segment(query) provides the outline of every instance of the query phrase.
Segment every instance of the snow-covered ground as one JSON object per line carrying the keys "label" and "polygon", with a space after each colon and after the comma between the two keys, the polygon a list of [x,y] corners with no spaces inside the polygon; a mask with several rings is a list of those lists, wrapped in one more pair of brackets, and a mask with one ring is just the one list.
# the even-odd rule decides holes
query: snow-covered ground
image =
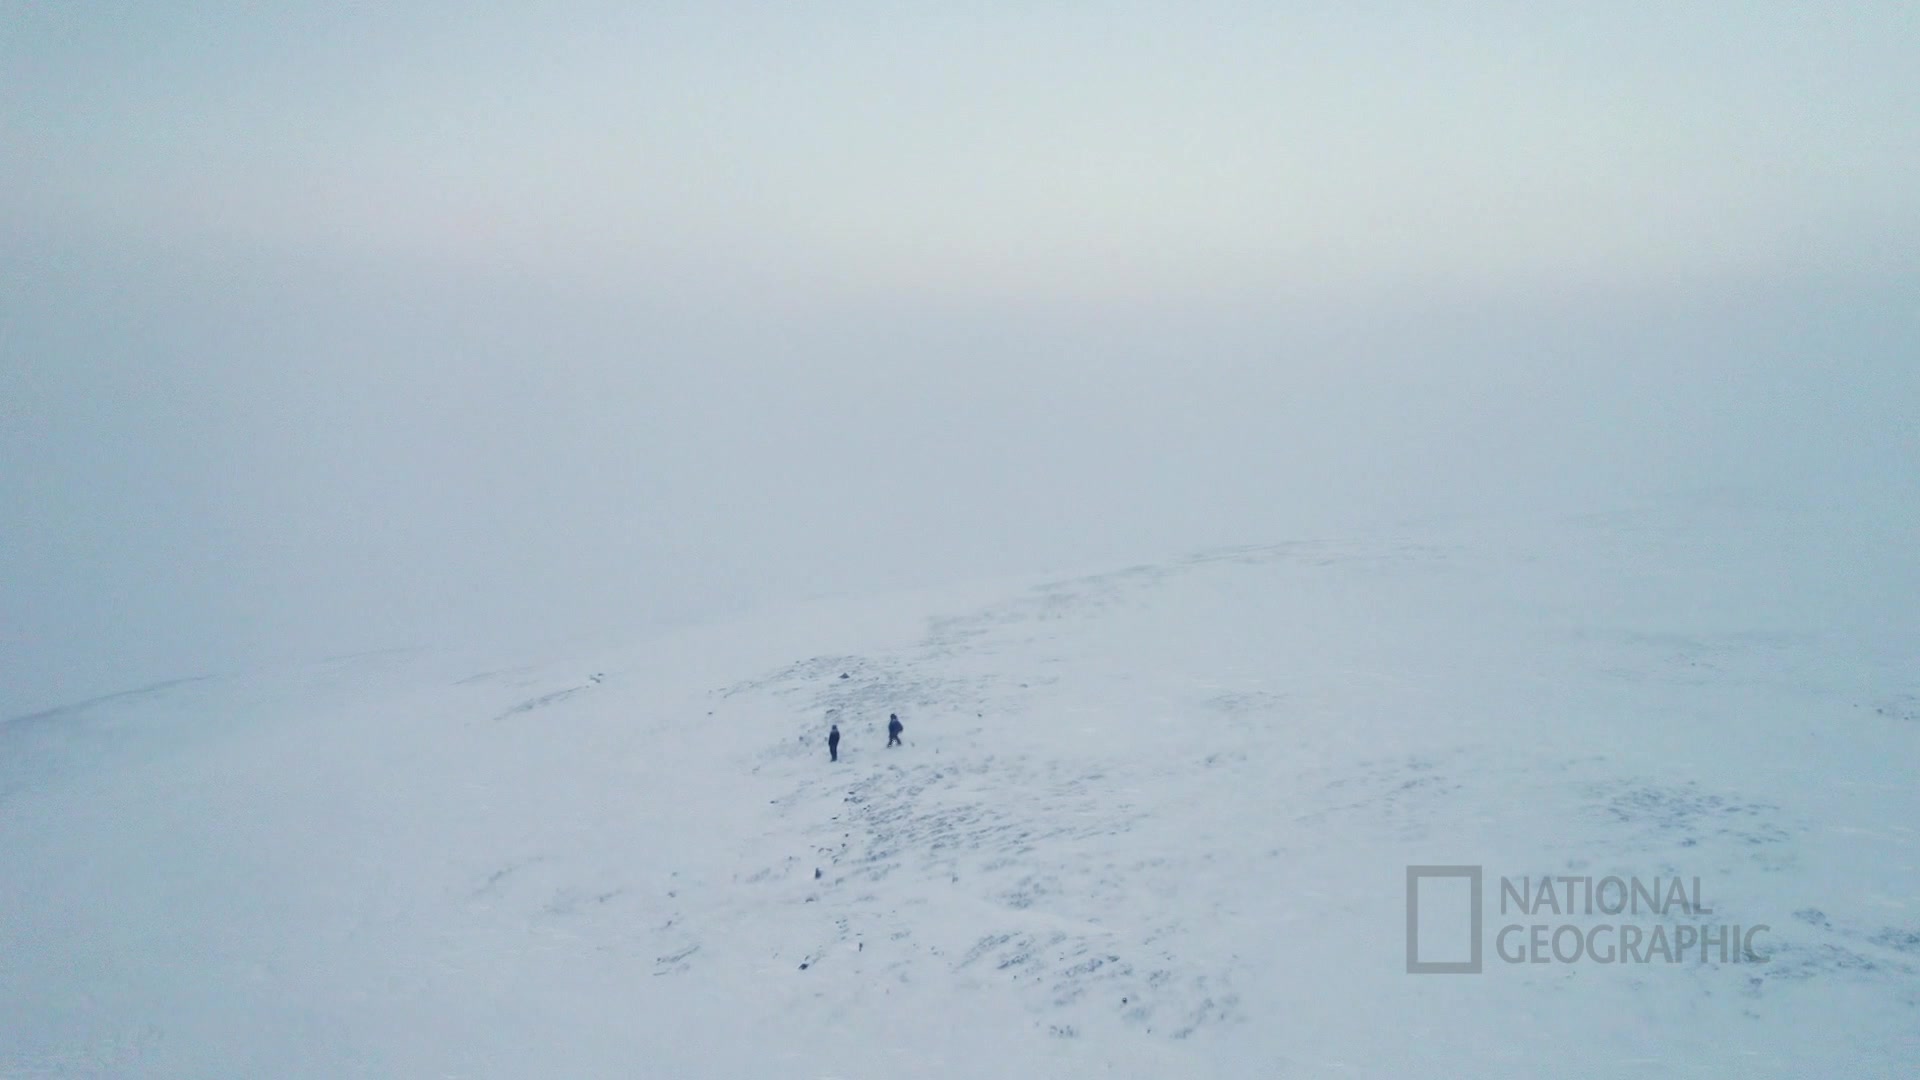
{"label": "snow-covered ground", "polygon": [[[1920,1040],[1920,536],[1874,517],[1719,500],[1565,520],[1517,518],[1225,550],[1064,580],[848,600],[551,661],[485,664],[442,654],[369,654],[299,671],[178,683],[9,721],[0,727],[0,1075],[821,1078],[967,1077],[1914,1076]],[[1541,920],[1500,910],[1502,878],[1542,877],[1699,880],[1705,912],[1641,917],[1642,924],[1766,927],[1749,958],[1509,964],[1494,953],[1502,926]],[[1407,866],[1483,866],[1485,967],[1479,975],[1407,974]],[[822,739],[832,719],[845,734],[841,764],[829,765]],[[889,711],[906,721],[904,748],[883,748]]]}

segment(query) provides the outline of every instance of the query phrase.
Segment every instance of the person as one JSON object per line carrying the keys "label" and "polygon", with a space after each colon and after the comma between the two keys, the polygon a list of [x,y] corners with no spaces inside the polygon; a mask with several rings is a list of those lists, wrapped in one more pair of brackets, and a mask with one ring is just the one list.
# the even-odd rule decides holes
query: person
{"label": "person", "polygon": [[890,714],[890,719],[888,727],[889,738],[887,746],[901,745],[900,735],[903,730],[903,725],[896,714]]}
{"label": "person", "polygon": [[830,754],[830,761],[837,762],[837,752],[840,739],[840,734],[836,723],[831,728],[827,741]]}

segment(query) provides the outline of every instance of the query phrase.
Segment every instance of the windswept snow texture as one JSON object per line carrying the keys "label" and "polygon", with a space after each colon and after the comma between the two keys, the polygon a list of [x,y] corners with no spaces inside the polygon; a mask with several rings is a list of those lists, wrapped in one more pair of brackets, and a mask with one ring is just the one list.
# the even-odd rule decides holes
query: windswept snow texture
{"label": "windswept snow texture", "polygon": [[[1723,505],[1240,548],[1041,585],[852,601],[560,661],[483,667],[429,654],[350,657],[311,671],[163,686],[0,725],[0,1075],[856,1078],[1159,1077],[1910,1076],[1920,1057],[1920,584],[1911,532],[1837,527],[1819,514]],[[1768,926],[1750,959],[1509,965],[1493,954],[1502,914],[1500,877],[1699,878],[1706,926]],[[1407,866],[1484,866],[1486,955],[1481,975],[1406,974]],[[904,748],[883,748],[890,711],[906,721]],[[832,766],[822,738],[833,720],[847,736]]]}

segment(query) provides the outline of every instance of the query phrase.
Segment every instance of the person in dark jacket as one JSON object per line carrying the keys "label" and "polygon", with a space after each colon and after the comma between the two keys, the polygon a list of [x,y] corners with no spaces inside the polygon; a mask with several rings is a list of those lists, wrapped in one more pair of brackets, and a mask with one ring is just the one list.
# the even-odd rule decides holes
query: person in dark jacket
{"label": "person in dark jacket", "polygon": [[888,727],[889,738],[887,746],[901,745],[900,735],[903,730],[903,725],[896,714],[890,714],[890,719]]}
{"label": "person in dark jacket", "polygon": [[833,724],[831,728],[827,741],[830,754],[830,761],[837,762],[838,758],[837,753],[840,737],[837,724]]}

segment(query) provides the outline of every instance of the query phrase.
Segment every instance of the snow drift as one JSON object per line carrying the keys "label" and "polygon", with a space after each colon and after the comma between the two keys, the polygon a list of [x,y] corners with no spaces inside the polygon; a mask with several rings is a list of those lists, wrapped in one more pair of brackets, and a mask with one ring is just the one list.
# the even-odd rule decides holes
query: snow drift
{"label": "snow drift", "polygon": [[[177,683],[0,724],[0,1075],[267,1076],[1039,1077],[1536,1076],[1549,1064],[1583,1076],[1903,1076],[1920,1057],[1920,625],[1911,535],[1802,509],[1707,503],[1567,520],[1516,519],[1226,550],[1057,581],[849,600],[552,660],[484,664],[434,653],[368,654],[305,669]],[[1493,948],[1500,927],[1539,919],[1500,909],[1500,878],[1697,878],[1708,925],[1765,926],[1763,955],[1634,963],[1508,963]],[[1480,975],[1407,974],[1408,865],[1483,867],[1485,955]],[[831,720],[845,732],[841,764],[829,766],[822,740]],[[906,721],[905,747],[884,748],[888,713]]]}

